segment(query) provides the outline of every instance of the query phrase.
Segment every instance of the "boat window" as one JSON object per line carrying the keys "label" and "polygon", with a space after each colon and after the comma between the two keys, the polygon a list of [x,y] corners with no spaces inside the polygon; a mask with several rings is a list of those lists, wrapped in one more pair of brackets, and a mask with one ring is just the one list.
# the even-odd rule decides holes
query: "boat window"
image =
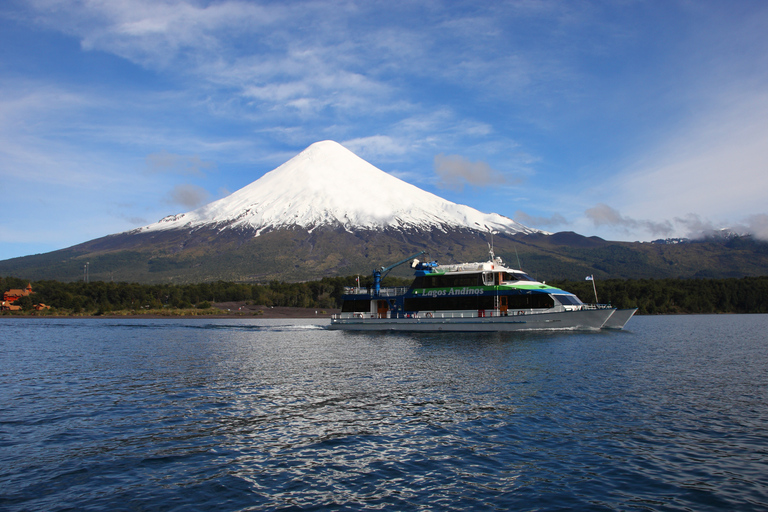
{"label": "boat window", "polygon": [[560,304],[565,305],[572,305],[577,306],[583,303],[574,295],[569,295],[559,294],[554,296]]}
{"label": "boat window", "polygon": [[482,286],[481,273],[474,273],[472,274],[438,275],[417,276],[410,288],[445,288],[454,287],[477,286]]}
{"label": "boat window", "polygon": [[434,311],[457,310],[469,310],[490,309],[494,309],[494,296],[473,296],[451,297],[424,297],[406,298],[404,302],[404,311]]}
{"label": "boat window", "polygon": [[[405,298],[404,305],[404,311],[429,311],[495,309],[494,295],[483,295],[485,296],[435,297],[413,297]],[[527,293],[526,294],[506,295],[508,309],[545,309],[554,307],[554,300],[548,293]]]}
{"label": "boat window", "polygon": [[554,301],[550,295],[546,293],[534,293],[530,294],[508,295],[508,309],[531,309],[550,308],[554,307]]}
{"label": "boat window", "polygon": [[362,299],[358,300],[343,300],[341,312],[369,312],[371,307],[371,301],[367,299]]}
{"label": "boat window", "polygon": [[506,273],[505,280],[508,281],[537,281],[524,273],[520,272],[521,273]]}

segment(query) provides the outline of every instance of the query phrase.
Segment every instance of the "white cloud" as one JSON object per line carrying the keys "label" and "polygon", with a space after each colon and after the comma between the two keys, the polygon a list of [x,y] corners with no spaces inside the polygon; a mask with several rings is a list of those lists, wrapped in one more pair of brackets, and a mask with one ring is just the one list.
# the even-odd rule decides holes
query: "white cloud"
{"label": "white cloud", "polygon": [[563,9],[489,6],[480,10],[447,9],[442,5],[396,4],[382,10],[380,5],[340,2],[259,4],[241,1],[206,4],[185,1],[127,0],[116,2],[102,0],[79,3],[49,0],[36,0],[31,4],[36,7],[35,20],[79,38],[84,49],[110,52],[146,68],[179,72],[211,85],[232,87],[245,100],[264,102],[262,111],[293,109],[299,116],[322,115],[324,108],[371,113],[401,101],[405,85],[398,77],[412,76],[459,85],[466,91],[482,89],[482,95],[508,99],[510,94],[530,94],[528,84],[562,80],[556,65],[545,65],[540,51],[530,52],[530,42],[511,53],[508,25],[551,16]]}
{"label": "white cloud", "polygon": [[409,148],[408,142],[401,140],[396,140],[390,136],[384,135],[377,135],[373,136],[353,139],[342,142],[342,144],[352,152],[365,159],[375,159],[388,158],[405,154]]}
{"label": "white cloud", "polygon": [[673,220],[675,224],[684,230],[683,232],[686,238],[699,239],[711,235],[719,229],[709,219],[702,219],[699,215],[693,214],[689,214],[682,217],[677,217]]}
{"label": "white cloud", "polygon": [[601,203],[585,211],[586,217],[590,219],[596,227],[607,226],[616,227],[628,233],[640,230],[649,232],[655,236],[667,236],[671,234],[673,230],[672,225],[669,221],[656,222],[648,220],[639,220],[621,215],[619,211],[605,204]]}
{"label": "white cloud", "polygon": [[619,173],[599,190],[612,196],[611,202],[622,204],[622,209],[629,212],[630,217],[641,216],[660,222],[666,219],[678,219],[681,228],[691,219],[703,217],[715,220],[716,224],[727,225],[727,220],[765,212],[768,193],[768,152],[765,145],[768,137],[768,93],[750,91],[730,91],[720,96],[718,104],[705,111],[698,112],[668,136],[664,142],[655,147],[646,147],[638,158],[638,163]]}
{"label": "white cloud", "polygon": [[738,230],[743,227],[745,231],[752,234],[757,238],[764,241],[768,241],[768,214],[758,214],[756,215],[752,215],[746,218],[743,225],[738,225],[734,226],[734,229]]}
{"label": "white cloud", "polygon": [[80,38],[83,49],[110,52],[146,68],[185,74],[200,81],[200,86],[230,87],[245,101],[264,103],[251,105],[264,112],[292,110],[300,116],[318,115],[326,108],[345,110],[365,107],[368,111],[386,103],[383,99],[391,95],[391,89],[381,81],[356,68],[360,54],[367,47],[348,42],[340,36],[355,25],[347,26],[348,17],[357,10],[345,2],[300,5],[278,4],[261,5],[235,1],[218,4],[202,5],[189,2],[127,0],[120,2],[97,1],[80,4],[39,1],[37,19],[50,26]]}
{"label": "white cloud", "polygon": [[669,237],[674,235],[694,239],[699,239],[717,234],[725,228],[740,234],[747,234],[752,235],[761,240],[768,240],[768,214],[762,214],[750,215],[732,224],[726,221],[716,223],[711,220],[692,213],[659,222],[641,219],[636,219],[623,215],[617,210],[605,204],[599,204],[594,207],[587,209],[584,214],[597,227],[606,227],[629,234],[647,233],[654,237]]}
{"label": "white cloud", "polygon": [[147,67],[165,67],[187,50],[213,55],[222,49],[221,31],[231,34],[254,30],[273,23],[287,14],[286,10],[278,6],[263,7],[249,2],[227,2],[204,6],[188,2],[173,2],[138,0],[127,0],[119,2],[100,0],[79,4],[44,0],[35,2],[41,15],[39,19],[80,37],[83,48],[111,52]]}

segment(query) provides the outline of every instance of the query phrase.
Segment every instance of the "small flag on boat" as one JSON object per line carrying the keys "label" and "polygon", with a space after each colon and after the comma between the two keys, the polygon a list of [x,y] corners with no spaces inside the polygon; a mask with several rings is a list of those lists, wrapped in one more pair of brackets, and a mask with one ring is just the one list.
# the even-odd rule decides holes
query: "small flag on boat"
{"label": "small flag on boat", "polygon": [[593,279],[593,277],[591,274],[590,276],[586,276],[585,280],[590,281],[594,280]]}

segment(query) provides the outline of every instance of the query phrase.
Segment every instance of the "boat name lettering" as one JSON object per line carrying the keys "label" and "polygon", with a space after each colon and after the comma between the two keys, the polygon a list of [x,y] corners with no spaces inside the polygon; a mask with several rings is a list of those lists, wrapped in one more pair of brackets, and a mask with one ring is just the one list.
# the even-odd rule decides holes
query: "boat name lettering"
{"label": "boat name lettering", "polygon": [[471,288],[465,287],[463,288],[454,288],[438,290],[424,290],[423,293],[424,296],[432,297],[445,296],[468,295],[482,295],[485,290],[478,288]]}

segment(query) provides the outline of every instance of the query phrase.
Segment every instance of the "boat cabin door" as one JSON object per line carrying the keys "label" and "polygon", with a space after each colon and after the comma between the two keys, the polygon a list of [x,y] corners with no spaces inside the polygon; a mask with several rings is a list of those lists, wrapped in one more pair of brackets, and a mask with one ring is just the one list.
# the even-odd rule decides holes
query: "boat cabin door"
{"label": "boat cabin door", "polygon": [[378,318],[387,318],[387,312],[389,309],[388,304],[386,300],[378,300],[377,303],[377,308]]}
{"label": "boat cabin door", "polygon": [[507,315],[508,307],[508,297],[506,296],[502,296],[498,299],[500,299],[499,306],[499,310],[501,315],[505,316]]}

